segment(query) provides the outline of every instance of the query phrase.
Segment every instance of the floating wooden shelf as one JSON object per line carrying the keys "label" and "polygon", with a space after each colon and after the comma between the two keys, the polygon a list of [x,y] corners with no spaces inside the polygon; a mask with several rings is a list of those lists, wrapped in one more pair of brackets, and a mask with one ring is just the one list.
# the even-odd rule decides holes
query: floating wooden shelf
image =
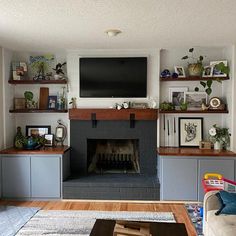
{"label": "floating wooden shelf", "polygon": [[171,78],[173,77],[166,78],[162,78],[161,76],[160,80],[161,82],[174,81],[199,81],[206,80],[204,81],[209,80],[229,80],[229,79],[228,75],[227,77],[206,77],[190,76],[192,77],[178,78]]}
{"label": "floating wooden shelf", "polygon": [[69,109],[69,119],[72,120],[132,120],[157,120],[158,116],[158,110],[156,109],[123,109],[119,110],[115,109],[99,109],[93,108],[95,109]]}
{"label": "floating wooden shelf", "polygon": [[230,156],[235,157],[236,155],[236,153],[232,152],[233,151],[223,150],[206,149],[192,148],[187,148],[169,147],[161,147],[157,149],[157,153],[161,156],[223,156],[228,157]]}
{"label": "floating wooden shelf", "polygon": [[31,80],[27,79],[29,80],[9,80],[8,83],[11,84],[67,84],[68,81],[64,79],[62,80]]}
{"label": "floating wooden shelf", "polygon": [[159,113],[163,114],[180,113],[186,114],[190,113],[189,114],[193,113],[206,114],[224,113],[228,113],[228,110],[203,110],[205,111],[201,110],[188,110],[184,111],[178,110],[169,111],[159,110]]}
{"label": "floating wooden shelf", "polygon": [[8,111],[11,113],[66,113],[69,111],[67,110],[57,110],[49,109],[51,110],[47,109],[13,109]]}

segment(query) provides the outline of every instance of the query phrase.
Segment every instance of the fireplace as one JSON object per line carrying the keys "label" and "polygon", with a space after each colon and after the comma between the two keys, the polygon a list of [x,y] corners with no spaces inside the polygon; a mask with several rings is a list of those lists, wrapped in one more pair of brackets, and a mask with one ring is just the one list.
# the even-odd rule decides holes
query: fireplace
{"label": "fireplace", "polygon": [[70,133],[71,159],[71,178],[63,182],[63,198],[78,199],[125,199],[148,200],[159,200],[159,184],[157,174],[157,155],[156,151],[157,143],[157,110],[149,109],[124,109],[120,111],[113,109],[70,109]]}
{"label": "fireplace", "polygon": [[88,174],[105,174],[109,173],[114,174],[120,173],[125,174],[133,173],[134,174],[140,173],[139,158],[139,139],[87,139],[87,163],[88,171],[87,169]]}

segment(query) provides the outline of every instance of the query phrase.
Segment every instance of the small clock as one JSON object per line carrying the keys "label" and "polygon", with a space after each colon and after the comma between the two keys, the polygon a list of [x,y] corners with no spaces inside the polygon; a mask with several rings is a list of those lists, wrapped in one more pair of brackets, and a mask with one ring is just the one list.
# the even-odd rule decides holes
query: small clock
{"label": "small clock", "polygon": [[218,109],[221,105],[221,101],[218,97],[214,97],[212,98],[211,98],[209,103],[211,108],[216,109]]}

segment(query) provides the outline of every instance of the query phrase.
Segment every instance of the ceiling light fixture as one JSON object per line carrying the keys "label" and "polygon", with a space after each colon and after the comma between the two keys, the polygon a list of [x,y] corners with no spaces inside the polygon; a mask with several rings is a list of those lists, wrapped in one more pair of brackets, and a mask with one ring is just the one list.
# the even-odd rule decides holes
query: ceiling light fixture
{"label": "ceiling light fixture", "polygon": [[108,29],[110,30],[106,30],[105,32],[109,37],[113,37],[119,35],[117,34],[123,33],[119,30],[117,29]]}

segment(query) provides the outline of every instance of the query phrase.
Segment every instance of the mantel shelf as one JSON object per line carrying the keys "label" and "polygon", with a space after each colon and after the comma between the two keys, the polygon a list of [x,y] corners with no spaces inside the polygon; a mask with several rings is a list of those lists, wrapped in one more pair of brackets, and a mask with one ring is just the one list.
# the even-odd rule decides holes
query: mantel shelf
{"label": "mantel shelf", "polygon": [[11,113],[66,113],[69,111],[67,110],[62,110],[46,109],[13,109],[8,111]]}
{"label": "mantel shelf", "polygon": [[29,79],[25,80],[9,80],[8,83],[11,84],[20,84],[18,85],[23,84],[67,84],[68,81],[64,79],[60,80],[32,80]]}
{"label": "mantel shelf", "polygon": [[164,78],[160,77],[160,81],[162,82],[173,81],[199,81],[206,80],[204,81],[211,80],[229,80],[229,79],[228,75],[227,77],[204,77],[194,76],[190,76],[192,77],[178,78],[171,78],[173,77]]}
{"label": "mantel shelf", "polygon": [[159,110],[159,113],[164,114],[169,114],[173,113],[171,114],[181,113],[185,114],[189,113],[189,114],[193,113],[206,114],[224,113],[228,113],[228,110],[188,110],[184,111],[178,110],[173,110],[169,111]]}
{"label": "mantel shelf", "polygon": [[158,116],[158,110],[156,109],[123,109],[119,110],[110,108],[110,109],[100,109],[94,108],[86,109],[80,108],[82,109],[69,109],[69,119],[72,120],[132,120],[130,119],[137,120],[157,120]]}

